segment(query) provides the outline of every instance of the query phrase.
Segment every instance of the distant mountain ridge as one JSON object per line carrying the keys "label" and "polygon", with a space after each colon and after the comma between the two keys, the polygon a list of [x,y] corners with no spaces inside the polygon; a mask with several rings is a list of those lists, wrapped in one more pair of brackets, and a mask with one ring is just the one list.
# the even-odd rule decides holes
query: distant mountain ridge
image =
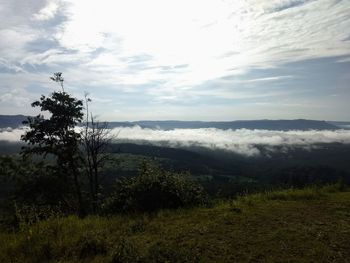
{"label": "distant mountain ridge", "polygon": [[[274,130],[281,130],[285,131],[292,130],[335,130],[341,128],[331,122],[313,120],[299,119],[294,120],[253,120],[231,121],[221,121],[217,122],[211,121],[207,122],[203,121],[178,121],[174,120],[164,121],[150,121],[118,122],[109,122],[109,128],[139,126],[143,128],[167,130],[178,129],[214,128],[226,130],[227,129],[251,129]],[[16,128],[22,125],[22,122],[27,119],[28,116],[20,115],[0,115],[0,128]]]}
{"label": "distant mountain ridge", "polygon": [[325,121],[308,120],[300,119],[295,120],[251,120],[237,121],[215,122],[191,121],[146,121],[124,122],[110,122],[109,125],[110,128],[121,127],[131,127],[137,125],[143,128],[158,129],[164,130],[181,129],[209,128],[214,128],[226,130],[227,129],[251,129],[274,130],[281,130],[285,131],[292,130],[335,130],[340,128]]}
{"label": "distant mountain ridge", "polygon": [[17,128],[20,126],[22,126],[22,122],[27,119],[28,116],[22,115],[0,115],[0,128]]}
{"label": "distant mountain ridge", "polygon": [[339,128],[344,129],[350,129],[350,122],[342,121],[329,121],[329,123]]}

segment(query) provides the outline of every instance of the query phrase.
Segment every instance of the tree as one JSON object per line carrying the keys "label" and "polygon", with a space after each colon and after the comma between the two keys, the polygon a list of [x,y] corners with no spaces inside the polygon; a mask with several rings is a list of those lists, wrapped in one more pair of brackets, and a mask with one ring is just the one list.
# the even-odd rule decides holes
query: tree
{"label": "tree", "polygon": [[81,135],[75,131],[75,126],[83,120],[83,102],[71,96],[64,91],[62,73],[55,73],[52,79],[60,84],[62,88],[63,92],[53,92],[50,97],[41,96],[40,100],[32,103],[32,107],[39,107],[42,112],[50,112],[50,117],[46,120],[41,113],[35,117],[29,117],[25,124],[29,124],[29,130],[20,138],[29,145],[23,148],[22,153],[23,157],[34,154],[44,156],[51,155],[55,157],[57,170],[57,174],[67,189],[71,189],[74,184],[73,190],[75,194],[77,202],[77,209],[80,215],[84,215],[84,210],[81,186],[79,179],[79,169],[80,163],[79,147],[81,140]]}
{"label": "tree", "polygon": [[102,179],[100,172],[100,168],[103,167],[106,162],[110,160],[108,155],[106,153],[106,149],[112,138],[110,135],[110,131],[108,128],[108,123],[96,121],[91,112],[90,115],[89,108],[89,103],[91,100],[86,92],[85,97],[86,117],[85,124],[85,128],[82,134],[82,138],[84,151],[85,155],[85,167],[86,167],[89,184],[90,200],[91,208],[93,213],[97,213],[99,208],[99,196],[101,185]]}
{"label": "tree", "polygon": [[50,79],[58,83],[61,87],[63,92],[64,92],[64,84],[63,86],[64,78],[63,79],[62,74],[61,72],[57,72],[51,77],[50,78]]}

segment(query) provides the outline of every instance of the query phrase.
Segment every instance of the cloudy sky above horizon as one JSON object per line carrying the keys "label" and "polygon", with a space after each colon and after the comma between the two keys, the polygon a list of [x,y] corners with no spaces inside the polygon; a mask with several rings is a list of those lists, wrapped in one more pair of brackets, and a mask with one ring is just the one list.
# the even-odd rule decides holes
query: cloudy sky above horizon
{"label": "cloudy sky above horizon", "polygon": [[138,120],[145,119],[162,120],[167,119],[190,120],[285,119],[299,118],[350,121],[350,0],[344,0],[224,0],[180,0],[176,1],[162,0],[143,1],[139,0],[118,1],[98,0],[0,0],[0,114],[35,114],[29,104],[42,94],[46,95],[60,88],[48,79],[55,72],[63,72],[66,90],[82,99],[85,92],[89,92],[92,99],[92,111],[104,120]]}

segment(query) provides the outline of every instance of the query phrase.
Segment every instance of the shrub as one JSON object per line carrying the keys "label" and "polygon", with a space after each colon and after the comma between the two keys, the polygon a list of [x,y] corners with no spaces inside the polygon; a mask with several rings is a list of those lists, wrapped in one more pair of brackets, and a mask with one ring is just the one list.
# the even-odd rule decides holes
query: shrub
{"label": "shrub", "polygon": [[207,202],[207,197],[202,186],[190,179],[189,174],[181,174],[162,170],[154,166],[144,163],[140,173],[137,177],[127,178],[117,181],[114,192],[112,194],[106,201],[104,205],[104,210],[106,213],[127,212],[150,212],[164,209],[184,207],[203,204]]}
{"label": "shrub", "polygon": [[80,259],[90,258],[95,256],[98,255],[105,255],[107,252],[107,247],[108,245],[106,241],[106,237],[102,233],[96,232],[87,232],[82,235],[77,245],[80,251],[79,256]]}
{"label": "shrub", "polygon": [[160,262],[158,263],[165,262],[173,263],[180,262],[199,262],[199,255],[194,252],[196,251],[184,249],[175,244],[175,243],[163,241],[158,241],[151,246],[148,251],[148,258],[147,258],[149,262]]}
{"label": "shrub", "polygon": [[139,253],[136,248],[134,244],[132,242],[125,238],[121,238],[114,248],[113,247],[112,256],[112,263],[134,263],[139,261]]}

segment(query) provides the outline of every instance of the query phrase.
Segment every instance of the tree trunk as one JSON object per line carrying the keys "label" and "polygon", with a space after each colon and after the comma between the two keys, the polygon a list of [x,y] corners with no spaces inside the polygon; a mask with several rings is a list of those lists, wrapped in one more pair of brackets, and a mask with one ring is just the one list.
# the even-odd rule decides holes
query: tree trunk
{"label": "tree trunk", "polygon": [[78,176],[78,172],[75,166],[73,160],[71,163],[71,170],[73,174],[74,184],[75,186],[78,203],[78,213],[79,217],[84,217],[86,214],[86,210],[85,212],[84,205],[81,190],[79,181]]}

